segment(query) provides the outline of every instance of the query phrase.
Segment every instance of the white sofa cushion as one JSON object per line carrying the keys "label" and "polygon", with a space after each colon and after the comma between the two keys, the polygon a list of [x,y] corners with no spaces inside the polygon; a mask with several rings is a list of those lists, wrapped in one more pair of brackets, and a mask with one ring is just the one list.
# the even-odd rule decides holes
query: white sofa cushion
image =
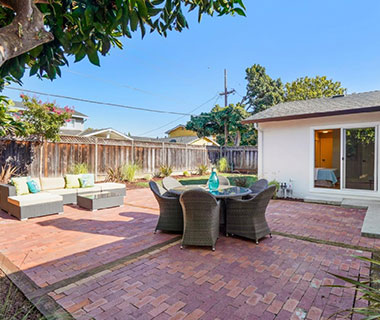
{"label": "white sofa cushion", "polygon": [[95,185],[99,186],[97,185],[101,186],[102,190],[103,191],[107,191],[111,190],[118,189],[126,188],[125,184],[119,183],[114,183],[110,182],[108,183],[99,183]]}
{"label": "white sofa cushion", "polygon": [[19,207],[44,203],[63,201],[63,198],[59,195],[52,194],[47,192],[40,192],[38,193],[25,195],[15,196],[8,197],[8,202]]}
{"label": "white sofa cushion", "polygon": [[43,191],[55,189],[64,189],[65,187],[65,179],[62,177],[42,177],[40,178],[41,190]]}
{"label": "white sofa cushion", "polygon": [[82,188],[74,189],[76,190],[78,194],[90,193],[95,192],[99,192],[101,191],[101,187],[97,184],[92,187]]}
{"label": "white sofa cushion", "polygon": [[77,189],[54,189],[50,190],[45,191],[52,194],[62,195],[73,194],[77,194]]}

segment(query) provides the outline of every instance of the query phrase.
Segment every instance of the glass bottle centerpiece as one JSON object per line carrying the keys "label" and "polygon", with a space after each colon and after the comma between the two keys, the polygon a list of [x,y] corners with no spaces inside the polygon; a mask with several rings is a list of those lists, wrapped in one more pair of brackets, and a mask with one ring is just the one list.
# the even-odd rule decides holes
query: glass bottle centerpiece
{"label": "glass bottle centerpiece", "polygon": [[208,186],[211,191],[214,191],[218,189],[219,187],[219,181],[218,177],[214,168],[212,168],[212,171],[208,181]]}

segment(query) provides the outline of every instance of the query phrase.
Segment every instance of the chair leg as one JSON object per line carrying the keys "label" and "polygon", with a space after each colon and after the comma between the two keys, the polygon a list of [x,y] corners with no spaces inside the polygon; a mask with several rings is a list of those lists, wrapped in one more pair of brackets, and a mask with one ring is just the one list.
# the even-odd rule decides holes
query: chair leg
{"label": "chair leg", "polygon": [[183,249],[183,245],[181,243],[180,247],[181,251]]}
{"label": "chair leg", "polygon": [[259,243],[258,239],[255,240],[257,246]]}
{"label": "chair leg", "polygon": [[269,232],[270,238],[272,238],[272,234],[270,233]]}
{"label": "chair leg", "polygon": [[157,233],[157,229],[155,229],[154,232],[155,235]]}
{"label": "chair leg", "polygon": [[212,249],[212,251],[215,251],[215,246],[213,246]]}

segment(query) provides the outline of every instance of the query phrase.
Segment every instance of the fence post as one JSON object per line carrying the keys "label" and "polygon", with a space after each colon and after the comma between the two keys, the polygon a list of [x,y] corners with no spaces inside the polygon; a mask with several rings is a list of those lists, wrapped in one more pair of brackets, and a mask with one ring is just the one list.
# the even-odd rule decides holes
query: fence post
{"label": "fence post", "polygon": [[167,165],[166,159],[165,156],[165,144],[166,143],[162,142],[162,161],[160,162],[163,162],[159,165]]}
{"label": "fence post", "polygon": [[135,157],[134,142],[134,140],[132,140],[131,155],[131,164],[134,164],[135,160],[134,162]]}
{"label": "fence post", "polygon": [[98,138],[95,138],[95,169],[94,167],[95,175],[95,181],[97,181],[98,177]]}
{"label": "fence post", "polygon": [[189,159],[188,154],[188,146],[189,145],[185,144],[185,168],[186,166],[185,170],[191,170],[187,167],[189,166],[188,159],[189,161],[188,157]]}

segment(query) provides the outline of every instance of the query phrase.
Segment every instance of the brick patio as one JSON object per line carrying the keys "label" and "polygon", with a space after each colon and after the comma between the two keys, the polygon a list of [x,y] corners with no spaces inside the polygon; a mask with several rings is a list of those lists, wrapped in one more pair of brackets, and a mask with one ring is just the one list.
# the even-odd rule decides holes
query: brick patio
{"label": "brick patio", "polygon": [[371,256],[371,250],[380,249],[380,239],[361,238],[360,232],[365,210],[361,210],[289,201],[272,201],[268,209],[268,222],[274,233],[273,238],[265,238],[257,247],[253,242],[237,238],[221,236],[217,243],[216,252],[200,248],[179,249],[178,235],[161,233],[153,234],[158,212],[156,202],[148,189],[128,190],[124,207],[90,212],[71,206],[65,206],[64,214],[32,219],[22,222],[13,219],[4,213],[0,213],[0,252],[34,284],[34,298],[51,297],[76,319],[231,319],[325,319],[338,310],[350,307],[354,304],[354,290],[326,287],[322,285],[342,283],[326,272],[336,273],[347,276],[362,277],[368,275],[368,265],[352,258],[351,254]]}

